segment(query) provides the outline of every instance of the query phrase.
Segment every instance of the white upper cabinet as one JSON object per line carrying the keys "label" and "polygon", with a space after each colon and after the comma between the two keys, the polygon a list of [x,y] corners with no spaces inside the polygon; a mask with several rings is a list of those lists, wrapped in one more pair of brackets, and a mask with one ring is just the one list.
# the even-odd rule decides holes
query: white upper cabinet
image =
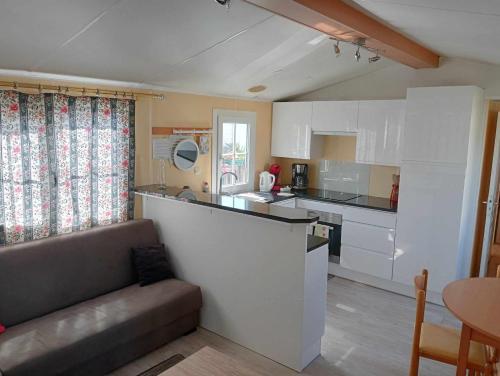
{"label": "white upper cabinet", "polygon": [[403,161],[412,161],[442,163],[458,163],[463,164],[467,163],[469,135],[474,106],[473,101],[478,88],[469,86],[457,87],[410,88],[407,92],[407,99],[405,137],[406,141],[403,154]]}
{"label": "white upper cabinet", "polygon": [[272,156],[303,159],[309,159],[322,156],[322,145],[320,137],[313,137],[311,128],[312,112],[312,102],[275,102],[273,106],[272,131],[272,141],[271,150]]}
{"label": "white upper cabinet", "polygon": [[405,100],[372,100],[370,101],[360,101],[358,115],[358,131],[356,147],[356,161],[359,163],[366,163],[384,165],[400,165],[401,159],[403,137],[403,133],[405,122]]}
{"label": "white upper cabinet", "polygon": [[315,132],[325,132],[352,133],[357,131],[358,127],[358,101],[319,101],[317,102],[312,102],[312,130]]}

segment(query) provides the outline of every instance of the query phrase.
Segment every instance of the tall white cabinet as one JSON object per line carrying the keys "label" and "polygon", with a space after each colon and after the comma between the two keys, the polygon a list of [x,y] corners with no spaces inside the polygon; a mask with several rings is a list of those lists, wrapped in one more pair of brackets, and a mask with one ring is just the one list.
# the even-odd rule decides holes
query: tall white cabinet
{"label": "tall white cabinet", "polygon": [[484,130],[483,113],[483,91],[475,86],[458,87],[414,88],[407,90],[406,117],[397,220],[393,280],[409,285],[413,284],[413,277],[424,268],[430,270],[429,290],[440,294],[447,283],[467,275],[469,267],[474,231]]}

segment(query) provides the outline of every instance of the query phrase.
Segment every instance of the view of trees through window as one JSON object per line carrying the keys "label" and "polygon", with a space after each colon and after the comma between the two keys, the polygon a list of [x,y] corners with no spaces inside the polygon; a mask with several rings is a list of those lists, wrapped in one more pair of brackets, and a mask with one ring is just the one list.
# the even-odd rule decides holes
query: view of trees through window
{"label": "view of trees through window", "polygon": [[249,130],[248,124],[238,123],[224,122],[222,139],[223,144],[222,157],[222,167],[221,172],[234,172],[238,177],[238,181],[230,174],[224,176],[223,181],[223,186],[231,186],[237,184],[247,184],[249,177],[249,158],[248,154]]}

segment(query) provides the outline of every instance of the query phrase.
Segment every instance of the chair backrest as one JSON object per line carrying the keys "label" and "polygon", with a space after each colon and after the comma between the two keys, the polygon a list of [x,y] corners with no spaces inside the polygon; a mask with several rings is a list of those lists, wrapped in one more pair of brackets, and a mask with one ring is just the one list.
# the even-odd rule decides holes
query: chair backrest
{"label": "chair backrest", "polygon": [[414,279],[414,283],[416,299],[416,313],[414,330],[413,341],[413,345],[414,351],[419,348],[420,339],[422,324],[424,320],[425,312],[426,297],[428,274],[428,270],[424,269],[421,275],[417,275]]}
{"label": "chair backrest", "polygon": [[426,269],[423,269],[421,275],[419,275],[415,276],[414,281],[415,291],[417,295],[418,290],[422,290],[426,293],[427,292],[428,272]]}

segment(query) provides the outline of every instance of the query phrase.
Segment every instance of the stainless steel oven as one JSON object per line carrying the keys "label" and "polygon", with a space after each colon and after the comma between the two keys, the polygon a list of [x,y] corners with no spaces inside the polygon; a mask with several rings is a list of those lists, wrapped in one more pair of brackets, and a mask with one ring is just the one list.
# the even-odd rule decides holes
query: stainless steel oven
{"label": "stainless steel oven", "polygon": [[329,242],[328,244],[329,250],[329,261],[338,264],[340,263],[341,242],[342,224],[342,215],[314,210],[309,211],[319,216],[319,220],[317,224],[311,225],[310,231],[312,235],[328,238]]}

